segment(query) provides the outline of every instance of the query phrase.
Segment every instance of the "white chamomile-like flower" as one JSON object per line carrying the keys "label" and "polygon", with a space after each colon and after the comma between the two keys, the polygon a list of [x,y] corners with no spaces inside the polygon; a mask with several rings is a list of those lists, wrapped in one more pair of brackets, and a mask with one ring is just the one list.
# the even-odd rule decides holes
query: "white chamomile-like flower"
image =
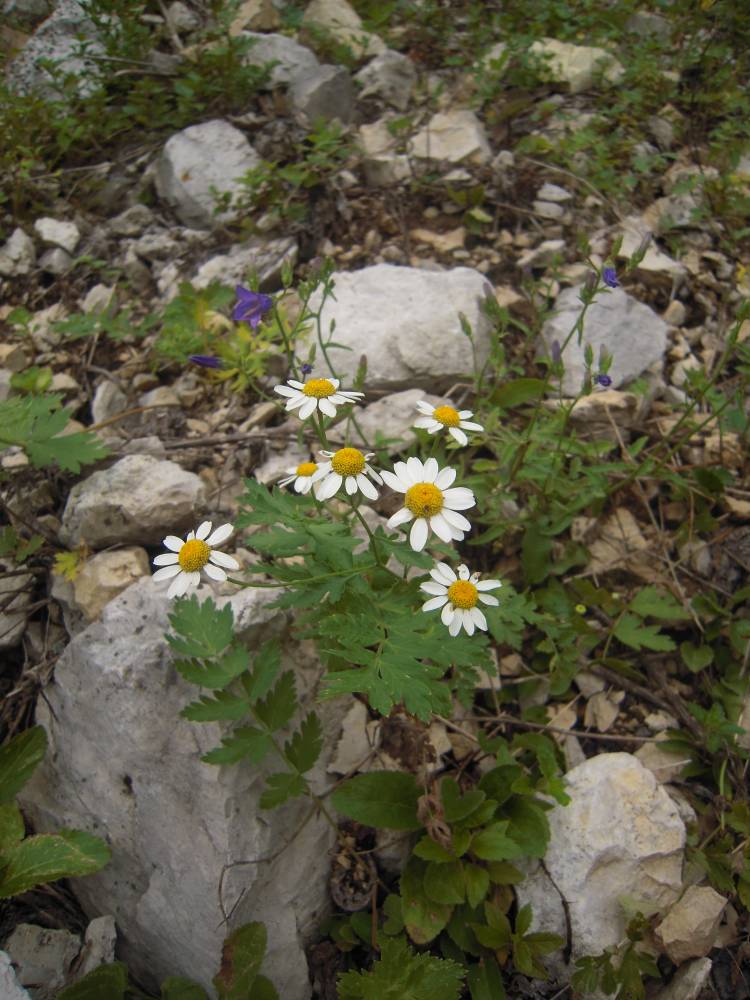
{"label": "white chamomile-like flower", "polygon": [[480,573],[471,574],[466,564],[459,565],[457,574],[448,564],[440,562],[430,571],[431,581],[420,584],[420,589],[428,594],[435,595],[425,602],[422,607],[423,612],[429,612],[442,607],[441,620],[448,628],[451,636],[457,636],[462,626],[469,635],[473,635],[475,628],[487,631],[487,622],[485,616],[476,604],[480,601],[486,605],[496,606],[500,603],[497,598],[485,592],[503,586],[499,580],[490,580],[480,581]]}
{"label": "white chamomile-like flower", "polygon": [[285,409],[290,411],[299,408],[298,416],[304,420],[314,413],[316,409],[328,417],[336,417],[336,406],[359,402],[364,392],[339,390],[340,380],[333,378],[313,378],[303,383],[293,379],[288,380],[287,384],[274,386],[274,391],[287,398]]}
{"label": "white chamomile-like flower", "polygon": [[367,477],[368,476],[378,484],[382,484],[382,477],[367,463],[374,453],[365,454],[353,447],[344,447],[335,452],[325,451],[319,453],[329,460],[320,464],[320,478],[314,488],[315,497],[320,501],[327,500],[337,492],[343,483],[347,494],[351,496],[359,490],[364,496],[371,500],[377,499],[378,492]]}
{"label": "white chamomile-like flower", "polygon": [[444,429],[463,447],[468,443],[468,438],[464,431],[483,431],[483,426],[469,420],[474,412],[467,410],[458,411],[448,403],[435,407],[430,404],[425,400],[421,400],[416,403],[417,408],[422,415],[414,423],[414,427],[425,429],[432,435]]}
{"label": "white chamomile-like flower", "polygon": [[475,506],[475,497],[471,490],[462,487],[450,488],[456,476],[456,471],[449,467],[439,469],[437,461],[432,457],[423,463],[417,457],[411,457],[405,462],[396,462],[393,473],[382,471],[383,480],[393,489],[405,494],[404,507],[391,517],[387,523],[389,529],[413,521],[409,538],[413,550],[420,551],[424,548],[430,529],[443,541],[462,540],[471,527],[469,521],[457,512]]}
{"label": "white chamomile-like flower", "polygon": [[309,461],[302,463],[294,468],[287,469],[287,477],[279,481],[278,485],[282,487],[287,485],[293,482],[293,487],[296,493],[305,494],[309,492],[316,481],[320,479],[325,472],[321,471],[321,467],[315,462]]}
{"label": "white chamomile-like flower", "polygon": [[234,530],[232,524],[224,524],[212,533],[212,521],[203,521],[196,531],[191,531],[184,541],[177,536],[169,535],[163,541],[164,546],[171,551],[155,557],[154,564],[161,567],[153,574],[153,581],[158,582],[168,579],[172,580],[167,593],[170,598],[183,596],[187,591],[199,586],[201,571],[213,581],[224,582],[227,578],[226,569],[237,571],[241,567],[235,558],[212,548],[227,540]]}

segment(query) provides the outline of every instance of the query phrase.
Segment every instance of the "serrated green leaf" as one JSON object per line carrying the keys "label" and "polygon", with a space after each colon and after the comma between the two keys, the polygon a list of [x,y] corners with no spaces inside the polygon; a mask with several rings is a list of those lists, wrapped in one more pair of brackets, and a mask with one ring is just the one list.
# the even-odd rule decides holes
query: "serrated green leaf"
{"label": "serrated green leaf", "polygon": [[393,935],[401,933],[404,928],[402,905],[402,901],[399,895],[392,893],[386,899],[382,908],[386,920],[383,926],[383,930],[386,934]]}
{"label": "serrated green leaf", "polygon": [[507,996],[499,967],[495,958],[491,956],[483,959],[480,964],[470,966],[467,976],[467,984],[469,988],[471,1000],[506,1000]]}
{"label": "serrated green leaf", "polygon": [[213,983],[219,995],[219,1000],[246,1000],[259,971],[266,951],[267,937],[265,926],[259,922],[251,922],[232,932],[223,944],[220,970],[214,978]]}
{"label": "serrated green leaf", "polygon": [[311,712],[303,721],[299,729],[285,745],[285,754],[290,763],[302,774],[310,770],[319,758],[323,744],[323,739],[321,723],[317,715]]}
{"label": "serrated green leaf", "polygon": [[181,710],[180,715],[186,719],[197,722],[220,721],[237,721],[242,718],[248,713],[250,705],[247,699],[236,696],[226,691],[218,691],[214,697],[203,696],[196,702],[192,702]]}
{"label": "serrated green leaf", "polygon": [[272,748],[273,744],[268,734],[254,727],[246,726],[234,730],[229,736],[222,738],[222,746],[214,749],[205,754],[201,759],[207,763],[216,765],[231,764],[246,758],[253,764],[259,764]]}
{"label": "serrated green leaf", "polygon": [[671,593],[653,586],[646,586],[630,601],[628,608],[642,617],[648,616],[670,621],[678,621],[690,619],[690,615]]}
{"label": "serrated green leaf", "polygon": [[492,861],[488,863],[487,868],[491,880],[494,884],[501,885],[511,885],[518,884],[523,881],[525,876],[517,867],[506,861]]}
{"label": "serrated green leaf", "polygon": [[383,939],[380,958],[367,973],[351,971],[338,978],[338,1000],[458,1000],[465,971],[458,963],[433,956],[427,953],[415,954],[402,939]]}
{"label": "serrated green leaf", "polygon": [[425,944],[433,940],[445,927],[449,920],[453,910],[452,905],[435,903],[426,896],[423,883],[426,864],[413,857],[407,864],[401,876],[400,887],[404,924],[411,939],[417,944]]}
{"label": "serrated green leaf", "polygon": [[615,636],[624,644],[636,650],[645,648],[656,651],[671,651],[676,648],[675,643],[668,636],[660,634],[660,626],[654,625],[644,625],[639,617],[625,612],[617,622],[613,631]]}
{"label": "serrated green leaf", "polygon": [[[0,856],[22,840],[25,832],[24,820],[15,801],[0,805]],[[2,858],[0,857],[0,868],[2,865]]]}
{"label": "serrated green leaf", "polygon": [[428,899],[437,903],[452,904],[458,904],[463,902],[465,898],[465,887],[462,866],[459,861],[444,863],[431,862],[427,864],[424,877],[424,890]]}
{"label": "serrated green leaf", "polygon": [[3,443],[20,445],[26,452],[33,465],[42,468],[56,464],[63,470],[78,473],[82,465],[97,461],[110,453],[107,447],[91,432],[62,433],[71,419],[71,411],[61,408],[61,396],[57,394],[12,397],[0,403],[0,439]]}
{"label": "serrated green leaf", "polygon": [[47,734],[43,727],[35,726],[14,737],[0,749],[0,804],[12,802],[16,795],[29,779],[35,769],[45,756],[47,745]]}
{"label": "serrated green leaf", "polygon": [[188,659],[211,659],[223,652],[233,639],[233,614],[231,605],[227,603],[220,610],[211,598],[199,602],[195,594],[188,598],[182,598],[174,602],[169,618],[174,634],[167,634],[166,638],[176,655]]}
{"label": "serrated green leaf", "polygon": [[412,853],[424,861],[443,862],[455,861],[454,855],[440,844],[426,834],[415,846]]}
{"label": "serrated green leaf", "polygon": [[464,864],[464,878],[466,890],[466,895],[469,905],[475,908],[481,904],[486,898],[490,882],[489,874],[487,869],[469,863]]}
{"label": "serrated green leaf", "polygon": [[527,903],[522,907],[519,910],[516,917],[515,928],[515,933],[519,935],[525,935],[531,926],[532,918],[532,910],[531,905]]}
{"label": "serrated green leaf", "polygon": [[192,981],[182,977],[176,976],[170,976],[161,983],[161,1000],[208,1000],[208,995],[202,987]]}
{"label": "serrated green leaf", "polygon": [[282,728],[289,723],[297,708],[297,700],[294,676],[291,671],[287,671],[279,678],[271,692],[263,699],[255,702],[254,711],[258,719],[266,725],[270,732],[274,732]]}
{"label": "serrated green leaf", "polygon": [[[512,837],[523,850],[523,854],[529,857],[541,858],[545,855],[550,836],[549,823],[544,809],[539,803],[528,796],[519,795],[506,802],[503,808],[504,814],[510,821],[509,831]],[[507,860],[507,857],[496,860]]]}
{"label": "serrated green leaf", "polygon": [[249,699],[253,703],[267,695],[276,680],[280,669],[281,661],[280,645],[277,638],[264,642],[254,659],[252,669],[248,675],[242,677],[242,684]]}
{"label": "serrated green leaf", "polygon": [[400,830],[415,830],[423,826],[417,816],[417,807],[420,791],[413,776],[405,772],[380,771],[355,776],[342,784],[331,796],[332,803],[338,812],[365,825]]}
{"label": "serrated green leaf", "polygon": [[448,776],[441,781],[440,788],[445,820],[450,824],[463,820],[476,810],[484,801],[486,797],[484,792],[478,789],[471,790],[462,796],[457,782]]}
{"label": "serrated green leaf", "polygon": [[266,780],[267,786],[260,798],[260,808],[269,809],[277,807],[292,798],[305,795],[308,787],[304,779],[298,774],[291,772],[271,774]]}
{"label": "serrated green leaf", "polygon": [[99,966],[85,975],[82,979],[61,991],[57,996],[57,1000],[101,1000],[105,997],[109,1000],[124,1000],[128,984],[127,966],[120,961]]}
{"label": "serrated green leaf", "polygon": [[190,660],[175,660],[174,665],[178,672],[190,683],[213,690],[221,689],[225,687],[247,670],[248,662],[248,651],[239,644],[233,645],[214,657],[202,661],[194,659]]}
{"label": "serrated green leaf", "polygon": [[680,653],[684,663],[691,672],[696,673],[713,663],[714,655],[713,649],[707,645],[703,645],[697,646],[689,641],[685,641],[680,644]]}
{"label": "serrated green leaf", "polygon": [[548,387],[547,383],[542,379],[530,378],[518,378],[493,389],[491,396],[491,403],[504,409],[510,409],[521,404],[542,398]]}
{"label": "serrated green leaf", "polygon": [[267,977],[262,974],[258,974],[254,981],[249,995],[247,1000],[279,1000],[279,995],[271,981]]}
{"label": "serrated green leaf", "polygon": [[470,851],[483,860],[500,861],[521,857],[525,852],[517,842],[508,835],[508,820],[495,822],[475,834],[470,845]]}
{"label": "serrated green leaf", "polygon": [[63,877],[81,876],[98,872],[110,859],[111,853],[104,841],[83,831],[67,830],[54,834],[41,834],[26,838],[3,854],[5,866],[0,877],[0,898],[6,898],[26,891],[37,885],[56,880]]}

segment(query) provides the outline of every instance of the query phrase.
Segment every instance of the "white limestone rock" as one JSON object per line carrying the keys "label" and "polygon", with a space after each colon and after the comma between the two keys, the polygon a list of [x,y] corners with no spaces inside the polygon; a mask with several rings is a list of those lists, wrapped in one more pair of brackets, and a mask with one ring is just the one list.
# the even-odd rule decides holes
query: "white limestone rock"
{"label": "white limestone rock", "polygon": [[[363,355],[367,358],[366,389],[435,388],[435,383],[447,386],[473,369],[471,346],[461,327],[459,312],[465,316],[473,331],[477,364],[482,365],[489,355],[492,324],[481,307],[488,287],[484,276],[471,268],[454,268],[448,271],[432,271],[379,263],[356,272],[339,272],[333,275],[335,298],[331,297],[323,305],[320,320],[324,338],[329,336],[331,324],[335,322],[334,340],[350,349],[330,346],[328,353],[345,386],[349,386]],[[319,291],[311,299],[311,309],[319,308],[321,295]]]}
{"label": "white limestone rock", "polygon": [[379,97],[388,104],[400,111],[405,111],[409,105],[416,82],[417,75],[413,62],[406,56],[398,52],[388,49],[372,60],[356,74],[354,78],[361,88],[360,98],[375,96]]}
{"label": "white limestone rock", "polygon": [[654,995],[653,1000],[698,1000],[708,982],[713,962],[708,958],[700,958],[682,965],[677,971],[668,985]]}
{"label": "white limestone rock", "polygon": [[74,486],[69,495],[63,514],[60,537],[64,544],[73,547],[84,541],[95,550],[114,544],[160,544],[165,534],[175,534],[196,527],[206,500],[206,488],[199,476],[184,470],[174,462],[159,460],[148,455],[127,455],[108,468],[95,472]]}
{"label": "white limestone rock", "polygon": [[35,265],[36,259],[36,252],[33,240],[18,226],[0,249],[0,277],[16,277],[29,274]]}
{"label": "white limestone rock", "polygon": [[617,84],[624,74],[624,69],[617,59],[601,47],[583,46],[562,42],[552,38],[544,38],[534,42],[528,51],[540,60],[541,74],[544,79],[566,85],[572,94],[578,94],[591,88],[597,72],[602,72],[604,80],[611,84]]}
{"label": "white limestone rock", "polygon": [[[667,347],[668,325],[650,308],[619,288],[600,293],[586,313],[581,344],[574,335],[563,351],[562,358],[565,368],[562,386],[564,394],[574,396],[580,391],[585,375],[584,351],[587,343],[592,346],[596,365],[600,350],[604,348],[614,359],[609,374],[615,389],[640,375],[653,364],[662,360]],[[582,284],[562,290],[556,300],[554,313],[543,325],[542,336],[548,352],[553,341],[563,345],[583,308],[580,297]]]}
{"label": "white limestone rock", "polygon": [[242,33],[243,37],[252,38],[254,43],[244,57],[245,63],[251,65],[262,65],[275,62],[270,74],[270,81],[273,86],[289,84],[297,75],[317,68],[320,64],[317,58],[311,50],[284,35],[274,33],[264,34],[256,32],[248,31]]}
{"label": "white limestone rock", "polygon": [[306,8],[303,20],[301,34],[305,37],[310,34],[309,27],[313,25],[323,28],[336,39],[349,46],[357,59],[380,54],[386,49],[385,43],[378,36],[364,30],[361,19],[352,6],[344,0],[311,0]]}
{"label": "white limestone rock", "polygon": [[339,66],[322,65],[297,74],[292,79],[289,90],[289,98],[293,111],[297,117],[310,124],[320,119],[327,121],[337,119],[344,124],[348,124],[352,118],[354,107],[354,89],[352,80],[346,69]]}
{"label": "white limestone rock", "polygon": [[[581,956],[599,954],[604,948],[616,945],[624,939],[628,918],[619,901],[622,896],[652,902],[663,908],[676,900],[680,893],[686,829],[673,801],[651,773],[628,753],[605,753],[594,757],[571,769],[565,776],[566,790],[572,801],[566,806],[556,805],[547,815],[552,833],[544,861],[554,886],[539,864],[517,888],[519,905],[532,904],[535,930],[544,930],[566,936],[566,920],[560,896],[567,900],[572,936],[572,963]],[[566,970],[560,959],[554,958],[555,972],[564,975]]]}
{"label": "white limestone rock", "polygon": [[294,237],[283,236],[274,238],[255,236],[244,242],[233,245],[227,253],[212,257],[204,263],[190,280],[195,288],[205,288],[213,281],[219,281],[225,285],[246,284],[251,273],[256,275],[260,287],[264,288],[279,285],[282,267],[285,263],[292,267],[296,263],[298,252],[298,244]]}
{"label": "white limestone rock", "polygon": [[173,210],[183,224],[196,229],[211,229],[236,216],[236,210],[230,209],[215,214],[216,201],[213,191],[223,194],[239,195],[243,189],[238,180],[248,171],[260,165],[260,158],[243,133],[227,122],[220,119],[214,119],[179,131],[167,141],[157,164],[155,182],[158,194]]}
{"label": "white limestone rock", "polygon": [[5,1000],[31,1000],[30,995],[19,983],[10,958],[5,950],[0,950],[0,996]]}
{"label": "white limestone rock", "polygon": [[73,591],[75,603],[88,622],[99,618],[104,607],[120,593],[141,577],[152,575],[147,551],[138,545],[124,548],[104,551],[96,554],[82,565],[73,583]]}
{"label": "white limestone rock", "polygon": [[[76,0],[56,0],[53,12],[39,26],[18,55],[13,58],[6,70],[6,80],[12,89],[24,95],[34,91],[59,98],[61,93],[43,62],[54,61],[59,72],[66,76],[77,77],[74,88],[79,97],[88,97],[99,88],[99,79],[104,71],[95,58],[107,55],[103,46],[97,38],[95,25],[85,14],[84,7]],[[82,39],[86,41],[86,51],[82,53]]]}
{"label": "white limestone rock", "polygon": [[[27,610],[31,603],[31,595],[34,578],[32,574],[23,573],[19,575],[0,578],[0,603],[3,607],[0,611],[0,651],[13,648],[19,644],[26,628]],[[0,572],[19,569],[11,560],[0,560]],[[5,605],[6,599],[10,602]],[[15,596],[9,597],[14,592]]]}
{"label": "white limestone rock", "polygon": [[42,241],[53,246],[59,247],[71,254],[75,251],[81,237],[80,231],[74,222],[59,220],[49,217],[42,217],[35,221],[34,228]]}
{"label": "white limestone rock", "polygon": [[722,915],[728,901],[710,886],[692,886],[688,888],[655,929],[655,937],[670,959],[677,965],[691,958],[705,957],[714,946]]}
{"label": "white limestone rock", "polygon": [[422,130],[415,135],[411,142],[411,151],[414,156],[436,162],[446,162],[456,164],[464,162],[479,165],[487,163],[491,160],[492,154],[483,125],[474,112],[467,110],[450,110],[436,113]]}
{"label": "white limestone rock", "polygon": [[[193,723],[180,717],[180,710],[199,693],[176,672],[164,635],[171,606],[161,586],[143,578],[106,606],[101,619],[72,640],[56,663],[55,678],[38,705],[37,720],[47,730],[51,748],[22,792],[22,806],[38,832],[68,828],[84,829],[105,838],[112,848],[112,860],[100,872],[71,882],[86,913],[110,912],[118,926],[120,955],[135,977],[158,992],[158,983],[169,975],[183,975],[210,990],[226,933],[252,919],[266,924],[269,946],[263,968],[281,997],[308,1000],[310,993],[304,947],[326,912],[332,830],[320,816],[310,819],[290,848],[269,864],[231,866],[224,877],[223,901],[232,916],[228,927],[222,919],[217,892],[224,866],[271,855],[290,839],[309,810],[307,800],[296,800],[276,810],[260,811],[259,798],[264,786],[261,769],[246,762],[219,769],[199,759],[227,733],[226,725]],[[226,599],[235,609],[236,629],[251,650],[273,634],[285,636],[286,618],[267,606],[279,591],[245,589]],[[297,642],[282,653],[282,669],[293,668],[304,713],[320,669],[319,662],[304,658]],[[327,789],[327,749],[311,775],[318,791]],[[322,710],[325,731],[333,731],[343,711],[331,705]]]}
{"label": "white limestone rock", "polygon": [[54,995],[64,986],[68,971],[80,948],[80,937],[63,929],[49,929],[33,924],[19,923],[5,942],[4,948],[17,969],[17,978],[21,985],[33,987],[35,997],[41,993]]}

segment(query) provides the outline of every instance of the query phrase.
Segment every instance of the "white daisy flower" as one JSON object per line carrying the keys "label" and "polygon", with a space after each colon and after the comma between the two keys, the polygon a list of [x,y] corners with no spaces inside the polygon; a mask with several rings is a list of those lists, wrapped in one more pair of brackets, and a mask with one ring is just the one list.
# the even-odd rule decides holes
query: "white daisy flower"
{"label": "white daisy flower", "polygon": [[317,409],[323,414],[329,417],[336,417],[336,406],[359,402],[364,396],[363,392],[339,390],[340,380],[333,378],[310,378],[304,383],[291,379],[284,385],[275,386],[274,391],[283,396],[288,397],[285,408],[290,411],[299,408],[298,416],[304,421]]}
{"label": "white daisy flower", "polygon": [[344,483],[346,493],[351,496],[359,490],[364,496],[371,500],[377,499],[378,492],[368,479],[365,473],[378,484],[382,484],[382,478],[368,463],[375,453],[364,454],[354,447],[344,447],[335,452],[321,451],[320,454],[330,460],[320,464],[320,479],[314,487],[315,497],[320,501],[327,500],[335,494]]}
{"label": "white daisy flower", "polygon": [[155,582],[172,579],[167,594],[169,598],[182,596],[189,590],[199,586],[201,569],[210,579],[222,583],[228,578],[225,569],[238,571],[240,567],[236,559],[212,548],[228,539],[234,530],[232,524],[224,524],[211,533],[212,523],[204,520],[196,531],[191,531],[187,536],[185,541],[174,535],[167,536],[163,541],[164,546],[171,551],[155,557],[154,564],[161,567],[153,576]]}
{"label": "white daisy flower", "polygon": [[463,447],[469,442],[464,430],[477,431],[483,431],[483,426],[467,419],[474,415],[472,411],[464,410],[458,411],[448,403],[435,407],[430,404],[425,400],[421,400],[416,403],[416,407],[423,416],[419,417],[413,426],[427,430],[430,435],[444,429]]}
{"label": "white daisy flower", "polygon": [[325,474],[317,463],[312,461],[302,463],[294,468],[287,469],[287,477],[279,481],[278,485],[282,487],[294,482],[293,488],[296,492],[301,494],[305,494],[309,492],[313,484]]}
{"label": "white daisy flower", "polygon": [[391,488],[405,494],[405,506],[388,520],[387,527],[392,528],[413,521],[409,539],[412,549],[419,552],[424,548],[430,529],[443,541],[462,540],[471,527],[469,521],[456,511],[468,509],[476,504],[474,494],[467,488],[450,488],[456,476],[456,471],[448,466],[440,470],[436,460],[431,457],[423,464],[417,457],[411,457],[405,462],[396,462],[393,474],[383,470],[382,477]]}
{"label": "white daisy flower", "polygon": [[499,603],[497,598],[484,592],[503,586],[499,580],[487,580],[479,582],[480,573],[470,574],[468,567],[464,564],[459,565],[457,574],[448,564],[440,562],[430,572],[432,580],[420,585],[421,590],[434,596],[422,605],[423,612],[429,612],[442,607],[441,620],[448,628],[451,636],[457,636],[462,626],[469,636],[473,635],[475,628],[487,631],[487,622],[484,614],[477,606],[478,601],[496,607]]}

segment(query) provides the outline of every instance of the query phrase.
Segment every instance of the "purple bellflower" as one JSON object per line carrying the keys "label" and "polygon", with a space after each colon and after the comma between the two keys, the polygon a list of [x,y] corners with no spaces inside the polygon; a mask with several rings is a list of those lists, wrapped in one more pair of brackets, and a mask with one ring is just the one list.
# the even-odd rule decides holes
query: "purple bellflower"
{"label": "purple bellflower", "polygon": [[217,369],[220,369],[224,367],[224,362],[219,358],[215,356],[197,355],[191,355],[188,359],[189,361],[202,367]]}
{"label": "purple bellflower", "polygon": [[594,376],[593,381],[596,385],[600,386],[603,388],[609,388],[612,384],[612,378],[608,375],[604,373],[600,373]]}
{"label": "purple bellflower", "polygon": [[301,367],[301,372],[304,377],[312,373],[313,369],[312,365],[307,363],[303,363]]}
{"label": "purple bellflower", "polygon": [[261,293],[257,293],[238,285],[236,289],[237,301],[232,312],[232,319],[236,322],[247,322],[254,330],[258,327],[265,313],[271,309],[273,304],[271,297]]}
{"label": "purple bellflower", "polygon": [[602,272],[602,279],[605,285],[610,288],[615,288],[619,287],[619,283],[615,269],[611,267],[605,267]]}

